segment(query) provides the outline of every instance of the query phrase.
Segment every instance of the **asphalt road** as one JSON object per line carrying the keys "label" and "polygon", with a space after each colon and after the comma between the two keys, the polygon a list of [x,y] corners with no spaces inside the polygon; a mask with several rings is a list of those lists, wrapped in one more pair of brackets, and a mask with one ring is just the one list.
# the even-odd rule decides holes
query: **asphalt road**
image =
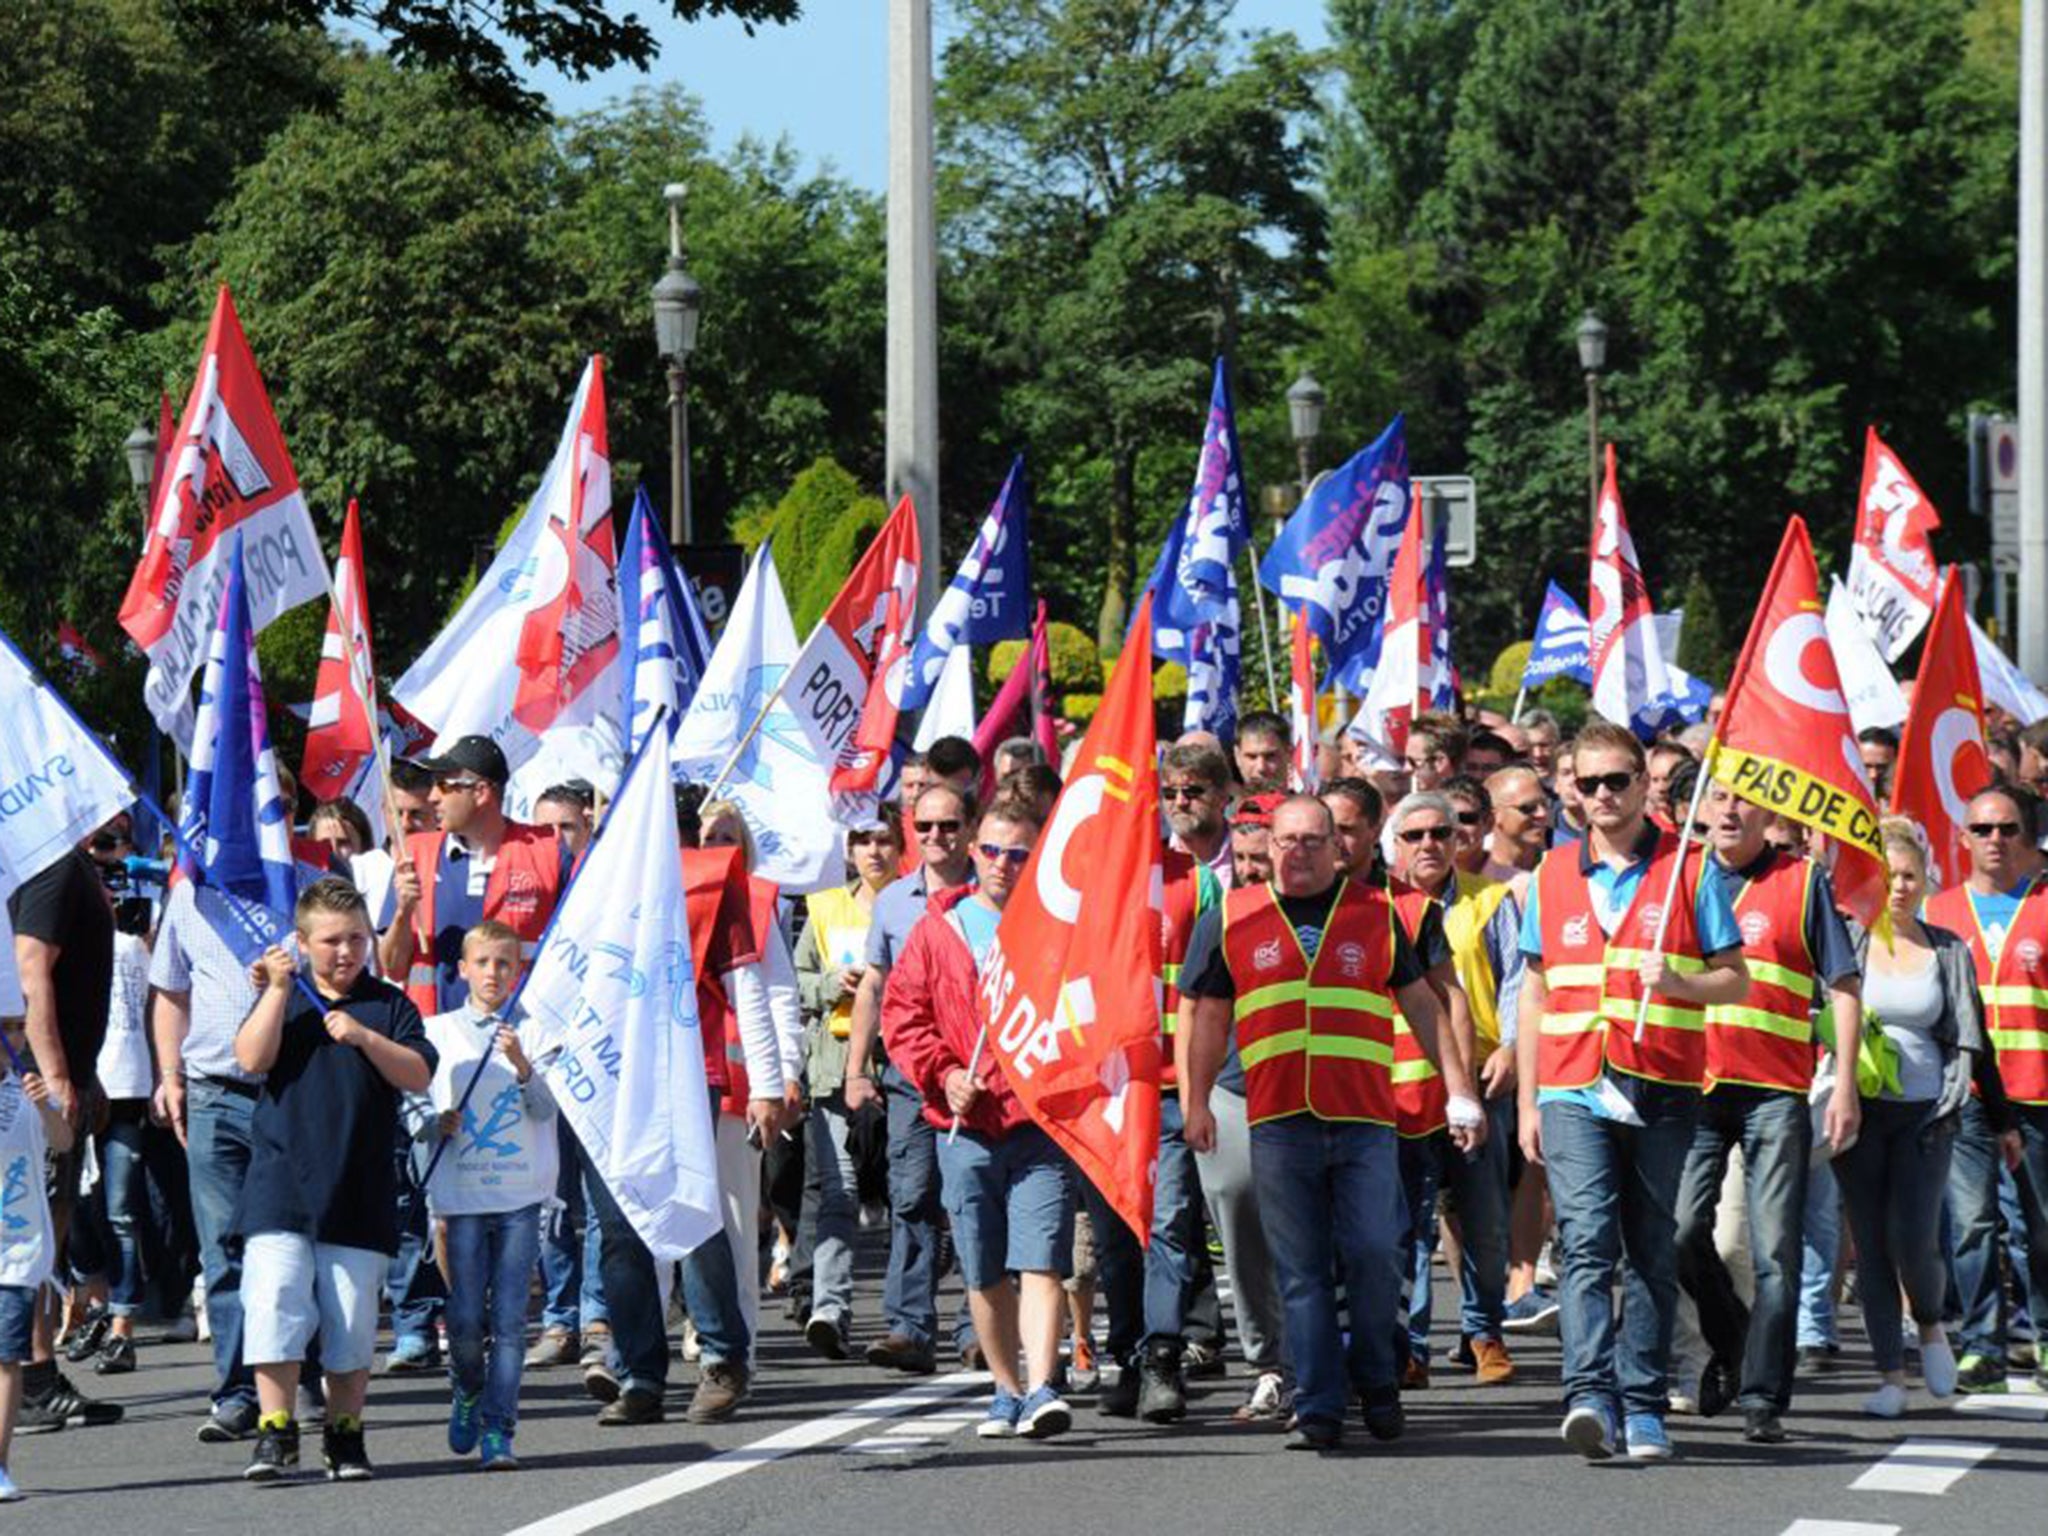
{"label": "asphalt road", "polygon": [[[972,1435],[986,1389],[962,1372],[921,1381],[812,1358],[777,1304],[764,1306],[763,1370],[739,1420],[704,1430],[680,1422],[693,1367],[675,1363],[668,1425],[600,1431],[574,1370],[528,1373],[517,1445],[522,1471],[488,1478],[445,1451],[446,1385],[432,1378],[379,1378],[371,1388],[368,1444],[379,1475],[370,1484],[328,1485],[314,1473],[265,1489],[239,1483],[248,1448],[195,1442],[208,1374],[202,1345],[145,1344],[136,1374],[110,1380],[74,1372],[81,1385],[129,1405],[124,1425],[25,1438],[14,1447],[13,1474],[32,1497],[0,1515],[9,1532],[333,1532],[532,1533],[698,1529],[777,1536],[796,1532],[968,1536],[997,1531],[1399,1532],[1508,1533],[1654,1532],[1656,1536],[1866,1536],[2048,1532],[2048,1398],[2014,1396],[1998,1416],[1920,1404],[1897,1424],[1864,1419],[1856,1406],[1873,1381],[1853,1342],[1844,1369],[1803,1381],[1784,1447],[1746,1446],[1736,1418],[1672,1420],[1680,1458],[1669,1466],[1583,1465],[1556,1438],[1557,1341],[1518,1341],[1519,1381],[1488,1390],[1440,1366],[1435,1387],[1410,1397],[1408,1436],[1392,1447],[1356,1435],[1342,1452],[1320,1457],[1282,1452],[1278,1432],[1231,1423],[1242,1381],[1197,1382],[1187,1424],[1167,1429],[1104,1419],[1078,1399],[1075,1430],[1055,1442],[981,1441]],[[1883,1491],[1857,1482],[1915,1485],[1927,1491]],[[1845,1338],[1861,1338],[1851,1310]]]}

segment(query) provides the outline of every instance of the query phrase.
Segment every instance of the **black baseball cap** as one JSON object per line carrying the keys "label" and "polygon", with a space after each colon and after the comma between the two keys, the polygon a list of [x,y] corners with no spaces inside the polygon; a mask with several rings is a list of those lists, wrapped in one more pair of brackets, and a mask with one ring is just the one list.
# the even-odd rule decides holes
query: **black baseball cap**
{"label": "black baseball cap", "polygon": [[509,780],[509,768],[501,748],[489,738],[478,734],[457,738],[443,753],[418,760],[419,766],[437,778],[466,773],[502,788]]}

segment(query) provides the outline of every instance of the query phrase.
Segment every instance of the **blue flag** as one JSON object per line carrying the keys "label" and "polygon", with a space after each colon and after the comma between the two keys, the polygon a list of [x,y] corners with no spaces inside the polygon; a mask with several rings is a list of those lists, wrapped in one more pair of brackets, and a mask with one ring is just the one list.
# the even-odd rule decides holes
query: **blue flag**
{"label": "blue flag", "polygon": [[1590,624],[1583,610],[1553,581],[1548,585],[1521,682],[1523,688],[1535,688],[1559,676],[1568,677],[1590,686]]}
{"label": "blue flag", "polygon": [[1289,519],[1259,567],[1260,581],[1291,607],[1304,613],[1313,635],[1322,643],[1333,680],[1357,692],[1377,662],[1388,579],[1409,512],[1410,493],[1404,417],[1398,414],[1378,438],[1316,486]]}
{"label": "blue flag", "polygon": [[1237,559],[1250,541],[1250,524],[1226,363],[1218,357],[1212,374],[1212,393],[1194,484],[1184,513],[1173,521],[1146,588],[1154,593],[1154,655],[1183,664],[1190,679],[1183,728],[1208,730],[1227,740],[1235,735],[1240,654],[1240,612],[1235,570]]}
{"label": "blue flag", "polygon": [[637,753],[659,711],[665,709],[672,728],[683,718],[709,664],[712,645],[689,583],[683,579],[654,517],[644,486],[636,494],[618,570],[621,625],[622,720],[626,727],[628,755]]}
{"label": "blue flag", "polygon": [[[298,885],[291,846],[290,812],[280,792],[253,637],[240,533],[231,546],[229,572],[203,675],[182,817],[180,871],[188,879],[220,890],[243,905],[262,909],[273,919],[272,941],[289,930]],[[262,949],[253,930],[233,935],[248,960]]]}
{"label": "blue flag", "polygon": [[983,644],[1029,636],[1030,628],[1030,572],[1028,554],[1028,492],[1023,455],[1016,455],[998,494],[946,591],[940,595],[914,648],[898,714],[906,715],[926,707],[952,648],[958,643]]}

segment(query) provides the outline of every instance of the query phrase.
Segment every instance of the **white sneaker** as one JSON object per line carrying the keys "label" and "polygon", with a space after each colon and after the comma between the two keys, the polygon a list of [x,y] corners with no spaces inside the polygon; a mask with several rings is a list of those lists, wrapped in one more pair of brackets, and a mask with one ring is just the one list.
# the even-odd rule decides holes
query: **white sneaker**
{"label": "white sneaker", "polygon": [[1957,1386],[1957,1363],[1952,1349],[1944,1337],[1922,1343],[1920,1349],[1923,1381],[1928,1393],[1938,1401],[1946,1401],[1954,1396]]}
{"label": "white sneaker", "polygon": [[0,1502],[16,1502],[22,1500],[25,1496],[22,1490],[18,1488],[5,1468],[0,1466]]}
{"label": "white sneaker", "polygon": [[1902,1385],[1886,1382],[1864,1400],[1863,1410],[1867,1415],[1884,1419],[1897,1419],[1903,1415],[1908,1405],[1908,1395]]}

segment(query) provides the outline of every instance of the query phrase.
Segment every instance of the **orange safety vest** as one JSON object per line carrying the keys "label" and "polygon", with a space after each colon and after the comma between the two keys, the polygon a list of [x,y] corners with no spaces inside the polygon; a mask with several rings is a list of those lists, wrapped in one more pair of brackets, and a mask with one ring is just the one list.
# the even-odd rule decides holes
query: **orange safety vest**
{"label": "orange safety vest", "polygon": [[[1580,869],[1583,844],[1566,844],[1547,852],[1536,873],[1547,1003],[1539,1028],[1538,1087],[1570,1089],[1588,1086],[1601,1076],[1603,1063],[1633,1076],[1697,1087],[1704,1077],[1704,1008],[1660,993],[1652,995],[1642,1042],[1633,1037],[1642,987],[1636,970],[1656,946],[1658,923],[1677,848],[1676,836],[1660,830],[1654,852],[1633,899],[1610,939],[1600,927],[1588,876]],[[1699,953],[1694,898],[1704,871],[1697,848],[1690,850],[1662,948],[1672,969],[1697,975],[1706,969]]]}
{"label": "orange safety vest", "polygon": [[1173,1050],[1180,996],[1178,979],[1199,910],[1201,870],[1190,854],[1169,847],[1162,851],[1164,898],[1160,919],[1161,944],[1160,1019],[1162,1042],[1162,1087],[1177,1087]]}
{"label": "orange safety vest", "polygon": [[2023,893],[1994,963],[1966,887],[1952,887],[1927,900],[1925,911],[1928,921],[1966,937],[1974,960],[1989,1032],[2005,1092],[2014,1101],[2034,1105],[2048,1104],[2048,879],[2037,876]]}
{"label": "orange safety vest", "polygon": [[1710,1006],[1706,1012],[1705,1086],[1708,1092],[1724,1082],[1804,1094],[1811,1084],[1814,1064],[1812,1011],[1818,990],[1814,962],[1806,940],[1807,906],[1812,888],[1811,867],[1805,859],[1779,851],[1759,874],[1745,882],[1732,904],[1743,938],[1743,950],[1752,983],[1742,1003]]}
{"label": "orange safety vest", "polygon": [[[1435,1064],[1429,1060],[1397,1004],[1393,1018],[1393,1081],[1398,1135],[1408,1138],[1425,1137],[1447,1126],[1447,1089]],[[1395,915],[1412,947],[1416,943],[1422,922],[1434,900],[1399,877],[1387,876],[1387,887]]]}
{"label": "orange safety vest", "polygon": [[1236,989],[1234,1015],[1250,1124],[1306,1112],[1322,1120],[1393,1125],[1395,1113],[1392,1079],[1394,1006],[1389,990],[1395,947],[1392,907],[1385,893],[1341,878],[1328,897],[1328,913],[1316,956],[1311,963],[1270,884],[1230,891],[1224,901],[1223,953]]}
{"label": "orange safety vest", "polygon": [[[744,1117],[747,1100],[751,1097],[750,1082],[737,1023],[735,1018],[725,1033],[724,1049],[728,1087],[723,1106],[726,1113]],[[779,884],[748,873],[749,914],[757,946],[764,948],[777,923]]]}
{"label": "orange safety vest", "polygon": [[728,1069],[730,1056],[738,1052],[738,1034],[724,990],[722,975],[724,968],[759,961],[759,949],[751,918],[753,892],[747,891],[749,911],[742,953],[728,953],[721,922],[731,885],[746,881],[742,851],[735,847],[681,849],[680,862],[702,1040],[708,1084],[733,1099]]}
{"label": "orange safety vest", "polygon": [[[562,882],[560,845],[552,828],[509,822],[486,882],[482,917],[508,925],[519,937],[522,971],[537,957],[538,945],[560,895]],[[439,1013],[436,904],[442,850],[448,833],[437,831],[410,834],[406,850],[421,878],[421,898],[413,916],[415,952],[406,980],[405,992],[424,1017]]]}

